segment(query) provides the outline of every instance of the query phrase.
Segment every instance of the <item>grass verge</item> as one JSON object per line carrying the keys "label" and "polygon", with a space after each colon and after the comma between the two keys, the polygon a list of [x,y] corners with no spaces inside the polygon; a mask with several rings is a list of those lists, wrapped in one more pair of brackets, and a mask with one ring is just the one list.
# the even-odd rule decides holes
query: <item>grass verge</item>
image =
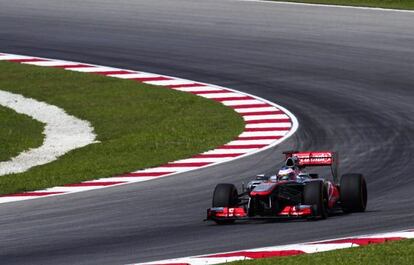
{"label": "grass verge", "polygon": [[16,156],[23,151],[40,146],[43,141],[43,124],[25,115],[19,114],[10,109],[0,106],[0,154],[0,161],[5,161]]}
{"label": "grass verge", "polygon": [[[281,2],[298,2],[303,3],[322,4],[337,5],[352,6],[373,7],[382,8],[397,9],[401,9],[414,10],[414,0],[284,0]],[[274,1],[278,0],[271,0]]]}
{"label": "grass verge", "polygon": [[[63,108],[67,113],[91,122],[100,143],[71,151],[55,162],[33,168],[25,173],[0,176],[0,194],[5,194],[38,189],[110,176],[163,164],[167,162],[191,156],[228,142],[242,132],[244,124],[241,117],[235,112],[219,103],[190,94],[142,84],[129,80],[124,80],[51,68],[47,68],[6,62],[0,62],[0,89],[19,94]],[[16,143],[17,137],[10,139]]]}
{"label": "grass verge", "polygon": [[307,254],[295,256],[250,260],[228,263],[230,265],[298,265],[310,264],[327,265],[358,265],[362,264],[373,265],[392,265],[396,264],[401,265],[412,265],[414,260],[414,239],[407,240],[395,241],[382,244],[376,244],[365,246],[311,254]]}

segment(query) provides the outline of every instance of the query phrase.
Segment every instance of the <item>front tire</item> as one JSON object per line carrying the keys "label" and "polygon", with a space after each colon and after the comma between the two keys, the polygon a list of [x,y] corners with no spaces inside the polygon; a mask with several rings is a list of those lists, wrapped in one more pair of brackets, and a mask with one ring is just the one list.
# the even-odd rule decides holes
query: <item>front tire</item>
{"label": "front tire", "polygon": [[304,189],[304,195],[303,193],[304,204],[307,205],[312,205],[313,210],[315,218],[326,219],[328,216],[328,211],[327,213],[328,203],[326,193],[324,189],[324,183],[321,181],[312,181],[308,183],[307,183]]}
{"label": "front tire", "polygon": [[366,182],[362,174],[346,174],[341,177],[340,186],[340,197],[341,201],[342,209],[345,213],[360,212],[364,212],[366,208],[367,202],[367,187]]}
{"label": "front tire", "polygon": [[[238,193],[236,187],[232,184],[224,183],[223,183],[216,185],[213,195],[212,207],[236,207],[238,203]],[[214,221],[218,224],[229,224],[234,223],[235,220],[216,220]]]}

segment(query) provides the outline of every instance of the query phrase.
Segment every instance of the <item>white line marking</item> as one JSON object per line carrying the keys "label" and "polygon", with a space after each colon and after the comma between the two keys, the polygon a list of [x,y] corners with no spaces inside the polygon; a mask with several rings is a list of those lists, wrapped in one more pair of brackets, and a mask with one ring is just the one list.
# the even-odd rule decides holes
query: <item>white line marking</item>
{"label": "white line marking", "polygon": [[231,1],[247,2],[251,2],[271,4],[290,5],[305,6],[316,7],[337,8],[348,9],[352,9],[367,10],[385,12],[393,12],[410,13],[414,13],[414,10],[394,9],[386,8],[374,7],[352,6],[339,5],[319,4],[306,3],[292,2],[274,1],[262,0],[233,0]]}
{"label": "white line marking", "polygon": [[191,92],[208,91],[217,91],[222,89],[220,88],[209,86],[196,86],[194,87],[188,87],[174,88],[174,90],[177,90],[185,92]]}
{"label": "white line marking", "polygon": [[259,115],[245,116],[242,118],[246,121],[260,120],[271,119],[290,119],[288,118],[290,117],[285,114],[275,114],[273,115]]}
{"label": "white line marking", "polygon": [[145,85],[146,84],[161,86],[178,85],[183,85],[192,84],[195,82],[183,79],[173,79],[175,80],[171,80],[153,81],[144,81]]}
{"label": "white line marking", "polygon": [[252,124],[247,124],[245,128],[288,128],[292,126],[292,124],[288,122],[282,122],[280,123],[270,123]]}
{"label": "white line marking", "polygon": [[252,152],[257,150],[260,148],[252,148],[240,149],[242,148],[234,149],[222,149],[218,148],[204,153],[202,154],[244,154]]}
{"label": "white line marking", "polygon": [[[369,235],[365,235],[332,239],[322,241],[318,241],[284,245],[266,247],[249,249],[237,250],[229,252],[214,253],[194,256],[179,258],[143,263],[137,263],[134,265],[166,264],[164,265],[173,264],[207,265],[219,264],[239,260],[246,260],[253,259],[243,255],[246,252],[253,253],[257,252],[259,255],[261,252],[280,251],[301,251],[308,254],[312,253],[323,252],[359,246],[358,244],[348,243],[326,243],[326,242],[346,239],[349,240],[361,238],[377,238],[381,239],[395,237],[400,237],[404,239],[414,238],[414,232],[402,231],[398,231],[396,232],[386,233]],[[213,256],[221,255],[223,254],[228,256],[226,257],[208,257]],[[230,254],[236,255],[234,257]]]}
{"label": "white line marking", "polygon": [[269,140],[238,140],[232,141],[225,145],[262,145],[260,144],[267,145],[277,140],[271,139]]}
{"label": "white line marking", "polygon": [[176,161],[173,163],[212,163],[221,161],[228,160],[229,158],[229,157],[224,157],[208,158],[204,158],[200,157],[202,158],[190,158]]}
{"label": "white line marking", "polygon": [[68,114],[63,110],[55,106],[29,98],[26,98],[20,95],[0,90],[0,105],[12,109],[18,113],[27,115],[45,124],[44,133],[45,137],[42,146],[21,153],[17,156],[8,161],[0,162],[0,176],[8,174],[24,172],[35,166],[47,164],[55,160],[59,157],[72,150],[86,146],[94,142],[96,137],[89,122],[77,118]]}
{"label": "white line marking", "polygon": [[[61,186],[57,186],[59,187],[55,187],[42,190],[35,192],[64,192],[63,194],[67,193],[71,193],[87,191],[102,188],[98,186],[67,186],[69,187]],[[41,197],[40,195],[39,197]]]}
{"label": "white line marking", "polygon": [[0,60],[12,60],[29,59],[33,59],[36,57],[32,57],[20,55],[18,55],[7,54],[5,55],[0,56]]}
{"label": "white line marking", "polygon": [[104,67],[79,67],[75,68],[71,68],[67,69],[67,70],[79,72],[87,73],[102,72],[107,72],[118,71],[122,70],[118,68]]}
{"label": "white line marking", "polygon": [[232,92],[229,92],[225,93],[220,93],[204,94],[203,94],[198,95],[205,98],[212,98],[210,99],[217,98],[225,98],[236,97],[240,97],[240,94]]}
{"label": "white line marking", "polygon": [[257,112],[274,111],[278,111],[280,110],[274,107],[262,107],[260,108],[239,108],[233,109],[237,112],[242,114],[244,113]]}
{"label": "white line marking", "polygon": [[[111,177],[109,178],[103,178],[95,180],[94,181],[96,182],[140,182],[150,180],[156,178],[154,177]],[[89,181],[89,182],[93,182],[93,181]]]}
{"label": "white line marking", "polygon": [[78,65],[79,63],[64,61],[56,60],[58,61],[48,61],[30,62],[26,62],[22,64],[25,64],[38,66],[51,67],[55,66],[72,65]]}
{"label": "white line marking", "polygon": [[154,78],[161,77],[160,75],[147,73],[133,73],[129,74],[120,74],[108,75],[108,77],[113,77],[122,79],[126,79],[143,78]]}
{"label": "white line marking", "polygon": [[39,197],[40,196],[23,196],[19,197],[15,196],[17,197],[0,197],[0,204],[3,203],[13,202],[27,200],[31,199],[35,199]]}
{"label": "white line marking", "polygon": [[157,168],[152,168],[136,171],[132,173],[148,173],[165,172],[182,172],[197,169],[200,167],[155,167]]}
{"label": "white line marking", "polygon": [[245,100],[230,100],[222,101],[223,104],[227,106],[244,105],[256,104],[260,104],[264,102],[254,99],[247,99]]}
{"label": "white line marking", "polygon": [[242,137],[246,137],[263,136],[283,136],[287,134],[289,132],[287,131],[261,131],[257,132],[244,132],[239,136]]}

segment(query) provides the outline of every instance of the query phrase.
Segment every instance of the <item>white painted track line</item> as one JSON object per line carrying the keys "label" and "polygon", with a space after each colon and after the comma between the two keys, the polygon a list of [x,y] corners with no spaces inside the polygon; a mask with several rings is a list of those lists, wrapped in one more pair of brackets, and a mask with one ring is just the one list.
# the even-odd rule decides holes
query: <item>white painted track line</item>
{"label": "white painted track line", "polygon": [[327,240],[301,243],[277,246],[264,247],[260,248],[238,250],[230,252],[214,253],[195,256],[164,260],[145,263],[137,263],[134,265],[156,265],[170,265],[177,264],[200,265],[209,265],[218,264],[241,260],[259,259],[262,258],[271,257],[290,256],[302,254],[308,254],[335,250],[371,244],[382,243],[389,241],[408,239],[414,238],[414,230],[406,230],[387,233],[376,234],[332,239]]}
{"label": "white painted track line", "polygon": [[276,1],[266,0],[233,0],[231,1],[244,2],[248,2],[266,4],[292,5],[301,6],[329,8],[355,9],[356,10],[368,10],[380,12],[390,12],[409,13],[414,13],[414,10],[395,9],[385,8],[374,7],[354,6],[337,5],[323,4],[307,3],[293,2]]}
{"label": "white painted track line", "polygon": [[244,113],[260,112],[273,111],[278,111],[280,110],[274,107],[262,107],[260,108],[235,108],[234,110],[239,113],[243,114]]}
{"label": "white painted track line", "polygon": [[152,85],[163,86],[182,85],[193,84],[194,82],[189,80],[179,79],[175,79],[177,80],[172,80],[156,81],[152,81],[144,82],[144,83]]}
{"label": "white painted track line", "polygon": [[31,65],[47,67],[59,66],[70,65],[78,65],[79,63],[65,61],[57,60],[55,61],[48,61],[30,62],[26,62],[22,64],[27,64]]}
{"label": "white painted track line", "polygon": [[185,92],[192,92],[209,91],[217,91],[222,89],[212,86],[195,86],[193,87],[183,87],[175,88],[173,89]]}
{"label": "white painted track line", "polygon": [[133,73],[129,74],[118,74],[108,75],[108,77],[113,77],[123,79],[127,79],[144,78],[155,78],[160,77],[160,75],[147,73]]}

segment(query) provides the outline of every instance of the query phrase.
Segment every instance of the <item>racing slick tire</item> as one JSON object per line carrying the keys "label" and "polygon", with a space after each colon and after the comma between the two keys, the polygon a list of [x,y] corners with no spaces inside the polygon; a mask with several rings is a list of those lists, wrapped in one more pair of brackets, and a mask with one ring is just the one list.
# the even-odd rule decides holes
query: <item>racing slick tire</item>
{"label": "racing slick tire", "polygon": [[324,187],[325,187],[323,181],[312,181],[308,183],[307,183],[304,189],[303,197],[304,199],[304,204],[307,205],[312,205],[313,213],[314,217],[309,219],[326,219],[328,216],[327,208],[328,208],[327,194]]}
{"label": "racing slick tire", "polygon": [[[238,202],[238,193],[236,187],[232,184],[222,183],[216,185],[213,195],[212,207],[233,207],[237,206]],[[218,224],[229,224],[234,223],[235,220],[216,220],[214,221]]]}
{"label": "racing slick tire", "polygon": [[365,179],[362,174],[345,174],[341,177],[340,184],[340,199],[343,212],[347,213],[358,212],[364,212],[366,208],[367,202],[367,187]]}

